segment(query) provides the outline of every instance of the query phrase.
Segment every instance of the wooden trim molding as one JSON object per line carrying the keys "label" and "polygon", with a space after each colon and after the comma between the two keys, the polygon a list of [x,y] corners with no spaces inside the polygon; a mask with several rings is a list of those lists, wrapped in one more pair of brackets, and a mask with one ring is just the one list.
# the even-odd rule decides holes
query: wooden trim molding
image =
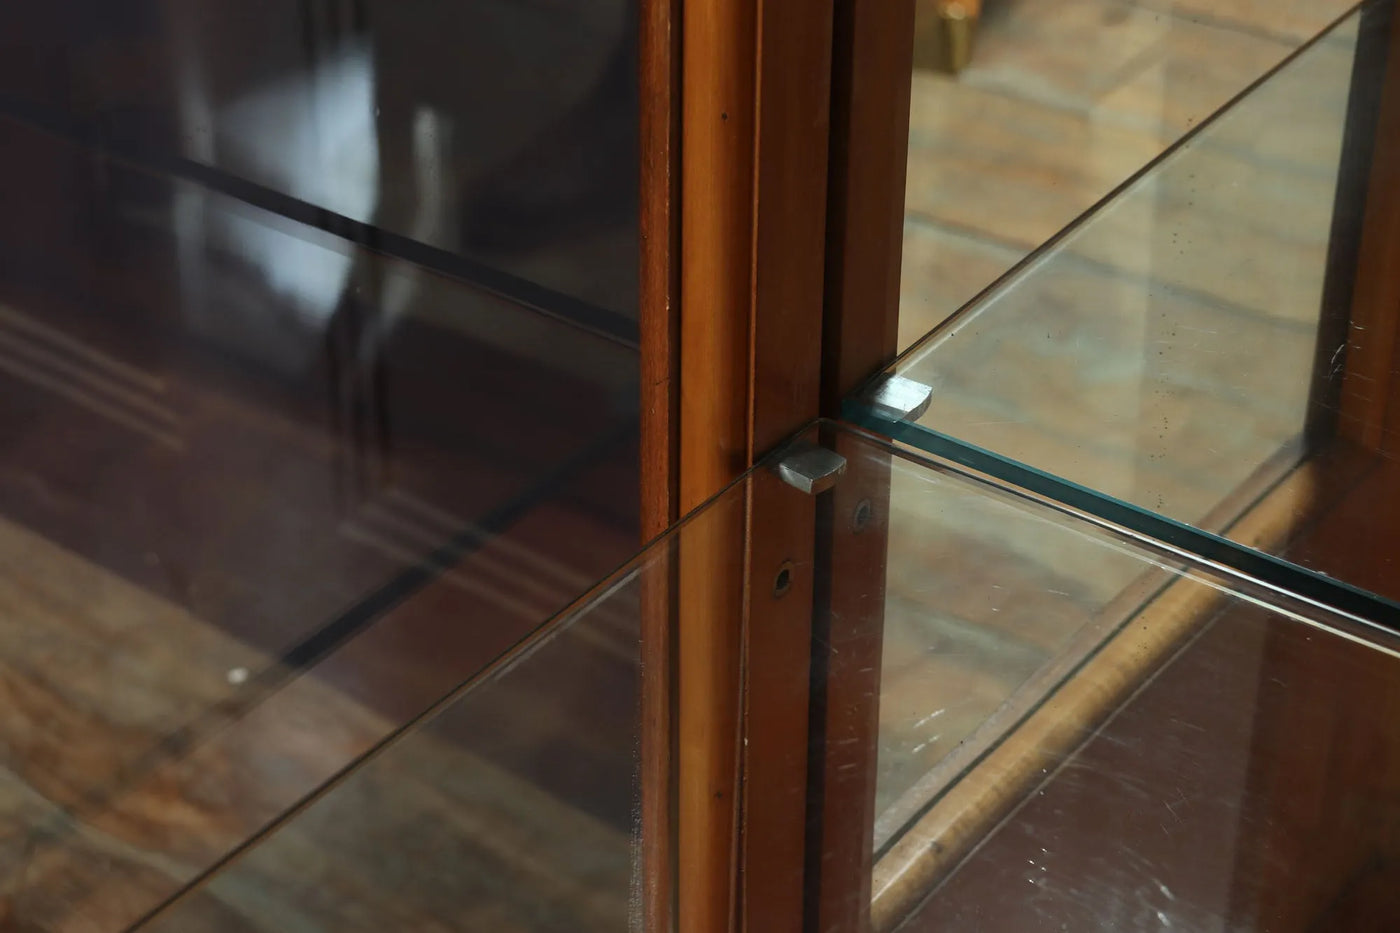
{"label": "wooden trim molding", "polygon": [[[790,0],[649,0],[642,6],[643,148],[642,288],[644,526],[652,535],[700,503],[894,356],[896,339],[914,1],[845,0],[829,5]],[[677,748],[672,774],[676,817],[674,919],[683,933],[737,929],[797,932],[803,921],[809,696],[817,510],[814,500],[799,496],[754,496],[741,527],[715,528],[710,538],[690,535],[677,559],[671,599],[657,598],[648,637],[679,658],[672,685],[654,684],[645,695],[649,716],[663,724],[665,702],[674,713],[674,734],[653,736],[643,767],[655,787],[666,748]],[[784,564],[794,568],[791,590],[774,600],[771,575]],[[746,542],[741,571],[728,559],[736,540]],[[869,554],[872,568],[883,564],[883,543]],[[659,795],[644,810],[660,820]],[[648,847],[656,871],[669,863]]]}
{"label": "wooden trim molding", "polygon": [[[831,39],[830,8],[798,0],[689,0],[680,11],[680,82],[678,251],[679,311],[672,319],[674,354],[669,372],[648,377],[649,388],[669,379],[676,397],[664,443],[653,419],[643,447],[675,451],[675,512],[695,507],[818,413],[824,264]],[[744,929],[779,931],[800,929],[814,504],[803,496],[754,497],[741,528],[716,529],[711,541],[689,540],[680,556],[677,598],[677,923],[683,933]],[[800,569],[783,599],[773,600],[770,576],[785,561]],[[740,797],[741,730],[763,745],[763,754],[748,760]],[[731,553],[735,541],[747,542],[742,574],[713,547]],[[760,896],[743,897],[739,880]],[[667,352],[657,338],[653,355]]]}
{"label": "wooden trim molding", "polygon": [[1338,426],[1339,434],[1369,449],[1392,455],[1400,453],[1400,319],[1400,195],[1400,18],[1391,7],[1388,46],[1381,83],[1379,107],[1355,280]]}
{"label": "wooden trim molding", "polygon": [[[822,410],[826,416],[838,416],[842,399],[896,356],[897,347],[905,188],[914,43],[915,0],[836,0],[832,76],[832,133],[828,201],[826,304],[823,321]],[[808,855],[808,918],[821,933],[869,929],[873,854],[872,833],[878,747],[878,716],[883,635],[889,466],[866,455],[835,490],[818,544],[817,564],[826,581],[817,604],[820,653],[814,659],[814,727],[822,732],[812,744],[811,838]],[[856,457],[863,445],[848,445],[847,457]]]}
{"label": "wooden trim molding", "polygon": [[639,0],[639,103],[640,145],[639,290],[641,425],[641,512],[643,541],[650,540],[670,527],[678,518],[678,471],[680,256],[680,0]]}
{"label": "wooden trim molding", "polygon": [[897,351],[901,269],[912,80],[915,0],[836,0],[832,88],[832,132],[827,240],[828,270],[823,337],[822,409],[825,416],[838,418],[841,399],[893,359]]}
{"label": "wooden trim molding", "polygon": [[[740,0],[693,0],[683,5],[681,161],[681,302],[679,358],[678,487],[681,512],[695,506],[747,466],[747,416],[753,172],[755,21],[753,3]],[[705,542],[686,543],[678,599],[679,782],[678,787],[678,928],[681,933],[716,933],[733,929],[736,898],[734,862],[737,848],[742,574],[731,573],[721,554],[697,552],[732,546],[744,538],[742,524]]]}
{"label": "wooden trim molding", "polygon": [[[642,539],[651,541],[678,519],[678,395],[680,275],[679,181],[680,177],[680,0],[639,0],[638,9],[639,119],[640,152],[639,287],[641,460],[640,467]],[[641,582],[641,620],[640,753],[642,921],[646,930],[675,929],[676,827],[676,598],[678,578],[670,550],[667,559],[649,568]]]}
{"label": "wooden trim molding", "polygon": [[869,930],[873,857],[872,835],[879,756],[879,714],[884,636],[891,457],[857,436],[833,431],[836,450],[848,458],[847,475],[833,491],[819,540],[818,564],[825,583],[818,591],[813,686],[813,723],[812,798],[809,802],[808,899],[805,911],[819,933]]}

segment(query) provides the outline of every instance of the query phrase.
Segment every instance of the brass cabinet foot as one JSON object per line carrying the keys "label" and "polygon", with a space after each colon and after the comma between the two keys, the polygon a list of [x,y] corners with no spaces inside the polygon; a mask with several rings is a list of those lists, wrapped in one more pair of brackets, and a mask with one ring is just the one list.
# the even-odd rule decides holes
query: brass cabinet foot
{"label": "brass cabinet foot", "polygon": [[918,0],[916,11],[914,65],[919,68],[957,74],[970,63],[976,29],[981,10],[981,0]]}

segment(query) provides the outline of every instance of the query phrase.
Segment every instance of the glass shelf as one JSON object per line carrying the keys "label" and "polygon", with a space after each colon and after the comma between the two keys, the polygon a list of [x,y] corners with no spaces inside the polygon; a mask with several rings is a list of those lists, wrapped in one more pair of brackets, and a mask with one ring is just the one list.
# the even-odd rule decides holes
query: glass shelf
{"label": "glass shelf", "polygon": [[[1400,741],[1400,490],[1395,439],[1362,385],[1391,347],[1351,310],[1349,259],[1364,202],[1365,101],[1387,25],[1370,2],[1305,48],[913,348],[887,372],[932,388],[928,408],[903,418],[853,397],[846,424],[816,423],[793,440],[839,452],[846,468],[830,491],[811,496],[782,479],[780,449],[628,562],[637,526],[633,8],[624,4],[564,18],[511,67],[555,60],[568,87],[523,68],[525,106],[489,83],[434,80],[461,57],[461,30],[378,11],[375,31],[265,6],[251,17],[142,1],[129,23],[25,7],[8,38],[37,52],[0,61],[0,436],[0,635],[0,865],[7,866],[0,916],[23,929],[138,929],[163,933],[460,929],[602,932],[647,929],[658,891],[686,888],[679,797],[698,753],[680,743],[681,691],[735,711],[715,732],[750,819],[773,793],[811,818],[799,838],[778,840],[810,910],[852,918],[838,930],[1333,927],[1400,912]],[[692,678],[678,647],[697,620],[734,637],[734,680]],[[506,13],[471,41],[507,50],[540,33],[530,11]],[[791,628],[782,683],[750,644],[779,617]],[[477,112],[507,131],[449,138]],[[795,754],[755,720],[807,739]]]}
{"label": "glass shelf", "polygon": [[538,9],[435,4],[334,7],[210,2],[196,8],[153,0],[59,0],[47,8],[11,7],[0,13],[0,115],[73,138],[95,140],[129,158],[220,186],[246,200],[346,227],[365,226],[385,252],[409,251],[434,271],[496,281],[567,308],[612,334],[636,343],[637,155],[636,9],[613,1],[541,13]]}
{"label": "glass shelf", "polygon": [[[1360,801],[1400,799],[1400,765],[1366,769],[1363,782],[1343,765],[1385,747],[1399,698],[1400,641],[1388,632],[1076,511],[846,427],[824,423],[803,434],[843,455],[847,468],[832,490],[813,498],[780,480],[773,457],[707,504],[489,672],[465,685],[165,907],[141,929],[160,931],[473,927],[619,931],[638,928],[642,845],[675,832],[670,822],[641,820],[641,768],[673,751],[643,734],[641,664],[648,605],[695,561],[717,582],[742,570],[746,553],[759,553],[743,515],[774,504],[810,502],[818,513],[814,592],[828,594],[824,696],[876,724],[862,742],[830,729],[807,766],[826,780],[797,788],[861,819],[867,883],[846,893],[838,876],[807,877],[807,885],[866,900],[880,931],[910,917],[918,929],[943,928],[949,918],[1020,929],[1032,913],[1080,928],[1120,927],[1139,915],[1193,929],[1314,909],[1387,844],[1383,825],[1362,815]],[[1254,520],[1290,507],[1284,497],[1262,502]],[[768,749],[745,744],[750,762]],[[750,704],[766,694],[750,683]]]}
{"label": "glass shelf", "polygon": [[[1364,127],[1390,31],[1385,4],[1365,4],[1305,47],[912,348],[888,370],[931,389],[928,406],[907,416],[879,409],[859,393],[846,404],[846,417],[907,444],[953,459],[1346,609],[1400,623],[1400,499],[1393,435],[1363,439],[1368,399],[1366,361],[1389,349],[1351,309],[1356,243],[1364,206],[1370,138]],[[1252,508],[1285,489],[1291,508],[1268,532],[1247,531]]]}
{"label": "glass shelf", "polygon": [[0,724],[0,855],[9,921],[53,930],[84,916],[102,930],[120,929],[550,617],[636,551],[637,353],[632,346],[491,289],[379,251],[362,240],[299,221],[185,176],[130,160],[99,138],[75,139],[8,116],[0,113],[0,565],[0,689],[6,712]]}

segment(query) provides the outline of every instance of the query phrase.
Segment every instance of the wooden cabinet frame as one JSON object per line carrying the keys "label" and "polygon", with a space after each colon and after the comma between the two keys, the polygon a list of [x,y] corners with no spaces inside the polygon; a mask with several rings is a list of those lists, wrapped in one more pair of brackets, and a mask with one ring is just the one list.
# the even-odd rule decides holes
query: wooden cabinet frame
{"label": "wooden cabinet frame", "polygon": [[[641,0],[642,169],[641,282],[643,525],[648,537],[659,533],[813,418],[837,414],[840,399],[895,356],[914,34],[915,0]],[[879,633],[851,620],[879,616],[887,546],[883,534],[851,535],[846,526],[855,507],[882,510],[878,495],[853,503],[840,485],[822,501],[779,507],[751,500],[743,527],[692,544],[663,579],[648,581],[644,627],[643,852],[645,928],[692,933],[868,929],[872,921],[872,818],[881,644]],[[1329,279],[1329,305],[1345,306],[1344,324],[1378,329],[1380,338],[1348,355],[1334,423],[1318,427],[1393,453],[1400,408],[1394,392],[1359,392],[1360,382],[1392,385],[1400,301],[1400,156],[1400,105],[1394,61],[1380,99],[1362,223],[1349,250],[1343,230]],[[711,572],[722,563],[704,551],[747,541],[743,574]],[[981,827],[1012,799],[1003,795],[959,815]],[[772,579],[779,566],[793,569],[792,590],[774,600]],[[1255,516],[1269,539],[1276,525],[1267,509]],[[882,929],[902,907],[883,903]],[[830,580],[856,578],[865,585],[832,588]]]}
{"label": "wooden cabinet frame", "polygon": [[[642,167],[643,524],[651,536],[721,487],[800,426],[835,406],[841,395],[893,357],[895,350],[914,0],[850,0],[816,5],[796,0],[643,0],[641,13]],[[656,583],[646,623],[644,713],[644,846],[647,928],[690,931],[802,929],[808,816],[807,767],[815,567],[848,557],[818,550],[816,500],[790,507],[751,502],[744,537],[749,546],[743,579],[716,579],[700,543],[682,555],[671,579]],[[792,568],[792,586],[780,601],[772,598],[772,576],[780,565]],[[745,747],[763,750],[743,762],[744,783],[737,781]],[[674,814],[675,835],[660,831]]]}

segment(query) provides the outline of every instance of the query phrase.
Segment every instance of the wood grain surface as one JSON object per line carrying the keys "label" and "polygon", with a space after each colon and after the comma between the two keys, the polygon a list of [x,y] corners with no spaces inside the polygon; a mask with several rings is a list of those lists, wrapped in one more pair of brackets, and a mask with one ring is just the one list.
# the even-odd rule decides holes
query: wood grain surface
{"label": "wood grain surface", "polygon": [[1382,82],[1375,133],[1375,147],[1371,163],[1350,323],[1338,429],[1343,436],[1392,457],[1400,448],[1400,380],[1396,376],[1400,342],[1400,278],[1393,273],[1400,261],[1400,15],[1392,14],[1390,43],[1383,72],[1369,77]]}
{"label": "wood grain surface", "polygon": [[898,348],[902,248],[905,219],[905,178],[910,149],[909,125],[912,76],[912,42],[913,0],[883,3],[845,0],[836,4],[833,63],[831,181],[827,235],[826,311],[823,321],[823,414],[836,417],[841,399],[892,358]]}
{"label": "wood grain surface", "polygon": [[[651,540],[671,526],[679,516],[680,268],[680,234],[681,6],[678,0],[642,0],[639,7],[641,193],[639,302],[641,389],[641,539]],[[664,564],[649,567],[642,582],[642,696],[641,735],[643,912],[646,929],[672,929],[676,892],[676,709],[677,691],[676,640],[678,576],[669,550]]]}
{"label": "wood grain surface", "polygon": [[[897,928],[938,881],[1030,790],[1046,763],[1069,753],[1167,658],[1209,618],[1222,597],[1219,591],[1188,580],[1173,582],[1161,571],[1152,571],[1105,610],[1106,615],[1134,620],[1100,645],[1084,645],[1088,657],[1069,680],[1052,692],[1025,720],[977,761],[974,775],[951,785],[881,857],[873,869],[872,924],[879,931]],[[1280,542],[1293,532],[1300,513],[1307,511],[1315,493],[1314,470],[1307,464],[1287,478],[1237,523],[1231,535],[1261,547]]]}
{"label": "wood grain surface", "polygon": [[[784,0],[723,0],[685,6],[683,27],[679,482],[681,512],[703,500],[818,412],[831,27],[830,14]],[[747,534],[747,562],[736,568],[723,554],[700,555],[698,537],[680,557],[680,920],[683,930],[723,930],[736,921],[751,929],[781,929],[799,921],[804,790],[784,769],[805,762],[805,690],[810,619],[810,575],[795,573],[791,591],[775,604],[771,581],[785,560],[800,568],[811,566],[813,503],[791,495],[754,499],[754,512],[734,528],[716,532],[710,546],[730,549]],[[745,780],[743,852],[736,848],[740,696],[745,697],[745,727],[763,738],[768,755]],[[735,855],[752,898],[736,899]]]}

